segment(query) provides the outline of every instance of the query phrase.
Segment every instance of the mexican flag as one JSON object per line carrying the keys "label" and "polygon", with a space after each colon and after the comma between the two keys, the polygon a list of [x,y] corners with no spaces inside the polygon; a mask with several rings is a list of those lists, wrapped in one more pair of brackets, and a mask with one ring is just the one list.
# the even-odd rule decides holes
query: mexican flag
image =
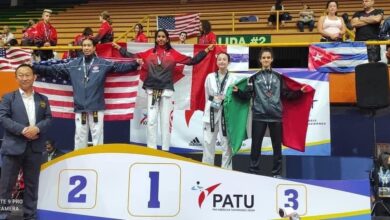
{"label": "mexican flag", "polygon": [[[313,100],[315,91],[311,86],[306,86],[306,92],[299,99],[293,100],[282,99],[283,107],[282,124],[283,122],[283,133],[282,142],[284,146],[303,152],[305,151],[305,146],[306,134],[308,126],[309,115]],[[231,146],[234,154],[240,150],[243,140],[248,139],[247,127],[247,123],[251,123],[250,104],[251,101],[244,101],[234,96],[232,91],[233,87],[229,87],[226,94],[224,104],[225,118],[228,136],[229,138],[229,146]],[[282,78],[285,82],[288,88],[294,91],[298,91],[304,85],[283,75]],[[245,90],[247,85],[247,78],[244,78],[235,85],[241,90]]]}

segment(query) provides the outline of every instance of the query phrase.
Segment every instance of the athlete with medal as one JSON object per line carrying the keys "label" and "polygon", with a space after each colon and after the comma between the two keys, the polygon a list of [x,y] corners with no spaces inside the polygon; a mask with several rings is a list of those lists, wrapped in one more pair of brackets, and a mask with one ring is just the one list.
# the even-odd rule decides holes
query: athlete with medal
{"label": "athlete with medal", "polygon": [[224,52],[222,52],[217,55],[217,63],[218,69],[216,72],[208,74],[205,83],[205,89],[206,101],[203,118],[204,136],[203,155],[202,162],[207,164],[214,165],[216,143],[218,138],[220,141],[222,148],[222,160],[221,167],[227,169],[232,169],[232,150],[228,142],[228,138],[226,129],[225,118],[223,103],[228,87],[234,84],[236,80],[233,74],[229,73],[228,68],[227,68],[230,62],[230,55]]}
{"label": "athlete with medal", "polygon": [[143,87],[146,91],[147,95],[148,122],[147,127],[147,146],[151,148],[157,149],[157,127],[158,117],[160,117],[162,140],[162,150],[169,151],[170,143],[170,127],[171,113],[173,109],[172,97],[174,90],[173,76],[176,64],[193,65],[200,63],[214,47],[214,45],[209,45],[206,49],[199,52],[192,58],[182,54],[172,48],[168,32],[164,29],[159,29],[155,34],[155,47],[140,53],[133,54],[129,52],[115,43],[112,44],[114,48],[118,49],[123,57],[134,57],[143,58],[145,65],[143,66],[147,72],[147,75],[144,81]]}
{"label": "athlete with medal", "polygon": [[263,139],[267,128],[269,128],[273,151],[273,164],[272,175],[277,178],[281,178],[282,164],[282,155],[281,151],[282,137],[282,117],[283,107],[281,99],[296,99],[302,96],[307,85],[303,85],[300,90],[295,91],[291,90],[287,87],[281,74],[272,69],[273,56],[273,52],[271,48],[262,48],[259,54],[259,59],[261,66],[261,70],[248,78],[248,85],[245,91],[239,90],[237,86],[234,86],[233,91],[236,96],[242,99],[247,100],[252,99],[252,138],[249,173],[259,173],[261,148]]}

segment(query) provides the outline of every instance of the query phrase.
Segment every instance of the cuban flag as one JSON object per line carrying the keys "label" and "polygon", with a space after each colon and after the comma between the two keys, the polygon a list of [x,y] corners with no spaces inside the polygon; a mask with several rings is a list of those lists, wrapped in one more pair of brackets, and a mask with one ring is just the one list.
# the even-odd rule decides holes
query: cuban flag
{"label": "cuban flag", "polygon": [[368,59],[366,46],[364,42],[337,42],[333,43],[321,43],[313,44],[309,47],[308,66],[310,71],[329,72],[343,73],[350,72],[354,72],[356,66],[360,64],[367,63]]}

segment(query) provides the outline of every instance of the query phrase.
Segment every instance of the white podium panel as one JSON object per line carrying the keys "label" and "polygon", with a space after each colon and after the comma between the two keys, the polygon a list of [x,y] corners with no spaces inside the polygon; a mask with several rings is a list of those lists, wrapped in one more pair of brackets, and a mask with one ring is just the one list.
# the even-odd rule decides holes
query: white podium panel
{"label": "white podium panel", "polygon": [[196,161],[165,152],[132,145],[118,145],[105,145],[84,149],[67,154],[43,165],[40,178],[38,209],[38,219],[44,220],[61,219],[77,219],[100,220],[104,219],[181,220],[217,219],[230,220],[244,219],[248,220],[271,219],[280,219],[279,209],[288,210],[300,216],[312,219],[370,219],[369,180],[343,181],[313,181],[279,179],[227,170],[202,164]]}

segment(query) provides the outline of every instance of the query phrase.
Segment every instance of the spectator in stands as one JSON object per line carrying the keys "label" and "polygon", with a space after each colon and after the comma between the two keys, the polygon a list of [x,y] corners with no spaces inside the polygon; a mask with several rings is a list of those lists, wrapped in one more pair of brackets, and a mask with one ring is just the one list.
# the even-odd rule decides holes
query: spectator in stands
{"label": "spectator in stands", "polygon": [[336,1],[328,1],[326,6],[327,10],[327,14],[320,17],[319,21],[318,22],[317,28],[319,32],[322,36],[320,41],[323,42],[342,41],[342,37],[345,33],[346,31],[344,22],[342,18],[338,16],[337,17],[338,2]]}
{"label": "spectator in stands", "polygon": [[1,40],[2,40],[5,46],[12,46],[11,44],[11,40],[16,40],[14,35],[12,34],[14,33],[11,33],[9,26],[5,25],[4,27],[3,25],[3,32],[1,36]]}
{"label": "spectator in stands", "polygon": [[[374,0],[363,0],[363,6],[364,10],[356,12],[353,16],[351,22],[352,26],[356,28],[356,32],[355,41],[361,41],[378,40],[379,38],[380,24],[383,19],[384,13],[383,9],[374,9]],[[369,62],[377,62],[381,60],[380,53],[380,45],[367,45],[367,49],[368,57]]]}
{"label": "spectator in stands", "polygon": [[26,26],[22,29],[22,33],[23,33],[29,28],[36,24],[36,20],[32,19],[29,19],[26,24]]}
{"label": "spectator in stands", "polygon": [[102,23],[99,29],[99,31],[97,35],[96,35],[94,39],[95,43],[102,43],[113,42],[114,34],[112,26],[112,21],[108,12],[107,11],[103,11],[100,15],[99,18]]}
{"label": "spectator in stands", "polygon": [[[62,56],[62,59],[66,59],[73,58],[77,57],[76,51],[71,49],[69,50],[64,52]],[[74,45],[74,41],[72,41],[68,43],[69,48],[70,47],[73,47]]]}
{"label": "spectator in stands", "polygon": [[254,15],[250,15],[248,16],[244,16],[239,18],[239,22],[258,22],[259,20],[258,16]]}
{"label": "spectator in stands", "polygon": [[43,162],[47,162],[52,160],[63,155],[64,155],[64,153],[56,148],[55,145],[55,141],[50,139],[48,139],[45,143],[46,150],[43,154]]}
{"label": "spectator in stands", "polygon": [[[92,39],[93,37],[93,32],[92,28],[88,27],[85,27],[82,33],[75,36],[73,43],[73,46],[81,46],[83,40],[88,38]],[[71,57],[78,57],[83,56],[83,54],[82,50],[76,50],[75,53],[71,54]]]}
{"label": "spectator in stands", "polygon": [[382,23],[380,30],[379,37],[382,40],[390,40],[390,17],[387,17]]}
{"label": "spectator in stands", "polygon": [[352,24],[351,26],[351,21],[350,21],[348,13],[343,13],[341,16],[345,24],[347,29],[352,31],[353,29]]}
{"label": "spectator in stands", "polygon": [[58,77],[65,79],[69,79],[73,88],[73,93],[76,129],[75,134],[75,150],[87,147],[88,143],[88,137],[89,131],[91,131],[92,141],[94,146],[103,144],[103,130],[104,122],[103,122],[105,106],[104,95],[104,87],[105,79],[108,73],[127,73],[136,70],[139,65],[143,61],[139,60],[128,63],[119,63],[113,62],[100,58],[95,55],[96,45],[92,39],[87,38],[82,41],[82,50],[84,55],[65,64],[59,64],[48,66],[35,63],[33,67],[35,71],[43,77],[47,76]]}
{"label": "spectator in stands", "polygon": [[179,35],[179,44],[186,44],[187,34],[187,32],[181,32]]}
{"label": "spectator in stands", "polygon": [[306,85],[303,85],[300,90],[294,91],[290,90],[280,74],[272,69],[273,56],[273,52],[271,48],[262,48],[259,54],[259,59],[261,66],[261,70],[249,78],[247,88],[243,91],[236,86],[233,87],[233,94],[239,98],[244,100],[248,100],[252,99],[252,139],[249,172],[258,174],[259,170],[261,149],[262,143],[267,127],[269,127],[273,150],[273,164],[272,175],[277,178],[281,178],[282,164],[282,154],[281,150],[282,136],[282,114],[283,108],[281,98],[292,99],[296,99],[302,96],[305,91]]}
{"label": "spectator in stands", "polygon": [[[44,9],[44,10],[42,14],[42,19],[36,26],[36,32],[34,40],[34,44],[39,47],[56,46],[57,44],[57,33],[56,29],[52,26],[50,22],[50,18],[52,13],[52,10],[48,9]],[[52,50],[42,50],[37,52],[39,55],[41,60],[47,60],[55,57]]]}
{"label": "spectator in stands", "polygon": [[9,42],[8,46],[18,46],[18,41],[15,39],[11,39]]}
{"label": "spectator in stands", "polygon": [[304,32],[304,27],[306,24],[309,28],[310,32],[312,32],[314,27],[315,22],[314,19],[314,13],[307,4],[303,4],[303,8],[299,13],[299,20],[297,23],[298,29],[299,27],[300,32]]}
{"label": "spectator in stands", "polygon": [[159,29],[155,34],[155,44],[154,48],[135,54],[128,52],[125,48],[121,48],[118,44],[113,43],[113,47],[120,50],[121,55],[125,57],[135,57],[142,58],[145,62],[145,68],[148,74],[144,82],[143,87],[146,91],[147,95],[148,123],[147,128],[147,146],[151,148],[157,149],[157,139],[158,115],[160,117],[162,140],[162,150],[169,151],[170,143],[170,124],[171,112],[173,109],[172,96],[174,91],[173,76],[176,64],[193,65],[197,64],[203,60],[211,49],[212,51],[215,45],[209,45],[204,51],[200,51],[196,56],[192,58],[184,55],[172,48],[168,32],[164,29]]}
{"label": "spectator in stands", "polygon": [[203,152],[202,162],[207,164],[214,165],[216,142],[218,136],[220,140],[223,150],[221,167],[227,169],[232,169],[232,149],[229,145],[225,123],[225,115],[222,111],[224,112],[223,103],[228,87],[234,84],[236,80],[233,74],[229,73],[228,68],[230,61],[230,55],[224,52],[222,52],[217,55],[217,62],[218,70],[207,75],[204,86],[205,88],[206,101],[203,118],[204,147]]}
{"label": "spectator in stands", "polygon": [[386,48],[386,55],[388,62],[389,65],[390,63],[390,45],[387,45]]}
{"label": "spectator in stands", "polygon": [[80,46],[82,45],[82,41],[87,38],[93,38],[93,32],[92,28],[88,27],[85,27],[82,33],[79,34],[75,36],[74,40],[73,42],[74,46]]}
{"label": "spectator in stands", "polygon": [[284,7],[282,3],[282,0],[276,0],[275,4],[271,7],[271,13],[269,17],[268,18],[268,25],[271,26],[274,24],[272,23],[276,23],[276,15],[277,15],[276,11],[279,11],[279,21],[282,27],[285,25],[285,21],[288,20],[289,20],[289,14],[286,14],[284,11],[285,8]]}
{"label": "spectator in stands", "polygon": [[351,21],[350,21],[348,13],[343,13],[341,16],[341,17],[343,20],[346,27],[346,33],[344,35],[344,41],[352,41],[352,40],[354,36],[353,31],[354,29],[351,24]]}
{"label": "spectator in stands", "polygon": [[207,20],[201,20],[201,23],[199,28],[200,34],[200,38],[199,36],[198,43],[201,44],[216,44],[216,35],[212,32],[211,23]]}
{"label": "spectator in stands", "polygon": [[138,23],[134,26],[134,29],[135,35],[134,42],[145,43],[149,42],[147,37],[143,32],[143,28],[142,24]]}
{"label": "spectator in stands", "polygon": [[27,26],[22,30],[23,36],[22,35],[21,45],[24,46],[34,46],[34,40],[36,33],[37,35],[36,23],[33,19],[29,19],[27,23]]}

